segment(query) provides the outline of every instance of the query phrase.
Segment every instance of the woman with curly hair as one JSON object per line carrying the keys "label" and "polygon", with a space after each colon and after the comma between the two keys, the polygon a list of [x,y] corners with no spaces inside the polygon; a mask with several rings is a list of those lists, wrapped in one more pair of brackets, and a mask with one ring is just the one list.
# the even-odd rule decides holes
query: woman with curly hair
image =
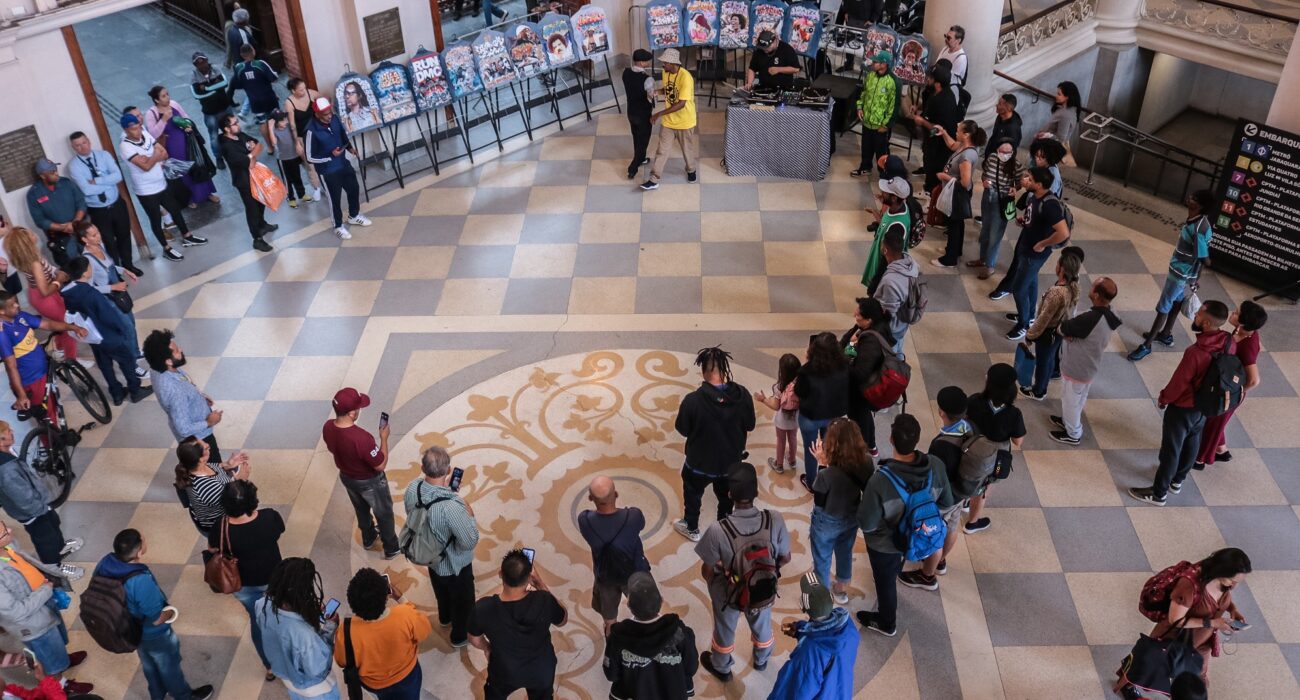
{"label": "woman with curly hair", "polygon": [[835,560],[835,576],[831,594],[837,604],[843,605],[848,603],[847,589],[851,578],[854,546],[858,529],[857,513],[863,490],[875,467],[858,426],[845,416],[831,421],[824,440],[817,441],[811,448],[819,469],[812,488],[814,501],[810,530],[810,536],[814,570],[821,581],[829,581],[832,554]]}
{"label": "woman with curly hair", "polygon": [[291,700],[339,700],[340,696],[332,670],[332,651],[339,622],[337,611],[324,618],[321,578],[310,558],[292,557],[281,561],[272,572],[264,595],[255,606],[255,623],[261,634],[263,649],[273,673],[280,678],[288,691]]}

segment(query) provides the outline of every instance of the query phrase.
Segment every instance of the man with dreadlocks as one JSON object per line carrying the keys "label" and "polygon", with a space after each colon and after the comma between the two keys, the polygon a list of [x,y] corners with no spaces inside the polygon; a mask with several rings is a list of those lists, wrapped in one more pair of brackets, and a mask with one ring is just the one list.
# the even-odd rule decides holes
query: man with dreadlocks
{"label": "man with dreadlocks", "polygon": [[755,414],[752,396],[745,387],[733,381],[730,365],[731,354],[716,346],[699,350],[694,364],[700,368],[703,380],[701,386],[683,398],[675,424],[676,431],[686,438],[685,463],[682,470],[685,516],[673,524],[676,531],[695,543],[701,539],[699,519],[704,491],[710,485],[718,500],[717,519],[721,520],[732,512],[732,502],[728,494],[727,469],[742,461],[746,446],[747,434],[755,428]]}
{"label": "man with dreadlocks", "polygon": [[273,673],[284,683],[291,700],[338,700],[340,696],[333,673],[332,651],[339,618],[336,611],[323,620],[322,583],[313,563],[309,558],[291,557],[281,561],[273,570],[265,594],[256,604],[256,621],[261,631],[264,651]]}

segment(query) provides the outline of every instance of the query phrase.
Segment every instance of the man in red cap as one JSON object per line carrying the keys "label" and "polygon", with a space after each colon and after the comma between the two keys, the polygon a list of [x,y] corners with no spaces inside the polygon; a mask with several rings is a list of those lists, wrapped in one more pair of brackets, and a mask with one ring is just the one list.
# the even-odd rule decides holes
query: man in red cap
{"label": "man in red cap", "polygon": [[400,551],[394,523],[393,503],[385,473],[388,456],[388,444],[390,429],[386,422],[380,423],[378,444],[369,432],[356,425],[360,410],[370,405],[370,398],[350,386],[337,392],[333,400],[336,418],[326,421],[323,427],[323,437],[340,473],[340,479],[354,508],[364,547],[369,550],[378,541],[382,541],[385,560],[395,558]]}
{"label": "man in red cap", "polygon": [[305,129],[304,144],[307,160],[313,164],[324,183],[330,199],[336,235],[343,240],[351,239],[351,234],[343,219],[341,196],[345,191],[348,198],[348,215],[346,224],[368,226],[373,222],[360,213],[360,195],[356,172],[345,155],[349,152],[356,156],[357,152],[339,118],[335,115],[330,100],[325,97],[317,97],[312,107],[315,118],[310,121]]}

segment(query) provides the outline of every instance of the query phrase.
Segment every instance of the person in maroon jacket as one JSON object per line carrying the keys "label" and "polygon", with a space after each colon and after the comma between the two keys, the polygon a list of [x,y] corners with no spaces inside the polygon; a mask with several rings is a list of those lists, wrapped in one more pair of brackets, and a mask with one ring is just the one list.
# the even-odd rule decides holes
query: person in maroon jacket
{"label": "person in maroon jacket", "polygon": [[354,508],[364,548],[370,549],[378,542],[382,542],[384,559],[394,559],[401,551],[395,529],[393,502],[385,472],[388,457],[389,425],[381,421],[378,441],[367,431],[356,424],[360,409],[370,406],[370,398],[350,386],[336,393],[333,402],[336,418],[326,421],[322,430],[324,441],[340,473],[340,479]]}
{"label": "person in maroon jacket", "polygon": [[1204,303],[1194,317],[1192,327],[1197,334],[1197,342],[1185,351],[1173,375],[1156,400],[1164,412],[1159,462],[1153,484],[1148,488],[1130,488],[1128,492],[1132,498],[1159,506],[1165,506],[1168,493],[1178,494],[1194,463],[1206,417],[1195,405],[1196,392],[1209,367],[1214,352],[1224,351],[1231,352],[1231,335],[1220,329],[1228,319],[1229,311],[1224,303],[1210,299]]}

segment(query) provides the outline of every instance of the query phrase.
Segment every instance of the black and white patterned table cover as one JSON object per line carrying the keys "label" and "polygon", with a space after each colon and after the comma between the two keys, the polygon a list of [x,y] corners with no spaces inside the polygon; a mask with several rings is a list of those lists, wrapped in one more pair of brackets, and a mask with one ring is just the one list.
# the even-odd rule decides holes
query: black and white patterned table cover
{"label": "black and white patterned table cover", "polygon": [[831,108],[817,109],[788,106],[782,110],[751,109],[744,105],[729,105],[727,112],[725,139],[726,174],[734,176],[771,176],[816,181],[824,179],[829,168]]}

